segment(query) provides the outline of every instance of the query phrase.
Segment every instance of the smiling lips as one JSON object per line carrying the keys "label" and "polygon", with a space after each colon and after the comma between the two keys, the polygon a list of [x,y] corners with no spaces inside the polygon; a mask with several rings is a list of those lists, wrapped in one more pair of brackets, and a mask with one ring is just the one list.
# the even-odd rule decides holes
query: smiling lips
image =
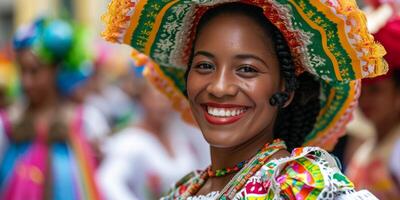
{"label": "smiling lips", "polygon": [[244,114],[247,110],[247,107],[239,105],[225,104],[208,103],[203,105],[206,120],[210,123],[216,125],[224,125],[233,123],[239,120]]}

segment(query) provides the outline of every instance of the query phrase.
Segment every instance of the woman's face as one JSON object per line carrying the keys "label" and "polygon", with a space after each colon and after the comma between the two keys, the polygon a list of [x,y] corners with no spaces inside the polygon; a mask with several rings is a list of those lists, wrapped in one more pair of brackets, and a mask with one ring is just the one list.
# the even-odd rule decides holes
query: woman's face
{"label": "woman's face", "polygon": [[191,68],[188,75],[187,90],[194,117],[197,121],[206,139],[212,146],[221,147],[234,147],[262,134],[270,134],[272,139],[273,126],[277,112],[277,108],[270,105],[269,100],[273,94],[284,90],[280,77],[279,64],[271,39],[259,25],[250,18],[242,15],[226,15],[222,14],[212,19],[204,25],[198,34],[196,40]]}
{"label": "woman's face", "polygon": [[139,95],[139,99],[141,104],[142,105],[146,115],[147,119],[154,123],[161,124],[167,122],[169,118],[172,111],[172,107],[171,107],[168,99],[165,95],[161,93],[153,86],[145,81],[144,82]]}
{"label": "woman's face", "polygon": [[20,72],[22,84],[22,87],[26,95],[30,102],[30,103],[35,104],[40,103],[55,86],[55,75],[56,71],[54,66],[48,66],[41,63],[37,57],[29,50],[28,49],[17,52],[17,60],[20,66]]}
{"label": "woman's face", "polygon": [[362,92],[359,101],[359,105],[363,113],[370,121],[376,125],[381,126],[398,119],[400,111],[400,93],[393,80],[389,78],[366,84],[363,84],[362,88]]}

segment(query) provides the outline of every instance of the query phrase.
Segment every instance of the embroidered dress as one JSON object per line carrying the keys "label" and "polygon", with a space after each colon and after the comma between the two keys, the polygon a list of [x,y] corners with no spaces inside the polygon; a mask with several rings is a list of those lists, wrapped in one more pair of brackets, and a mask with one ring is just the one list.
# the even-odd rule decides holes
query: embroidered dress
{"label": "embroidered dress", "polygon": [[[274,159],[267,162],[252,176],[248,179],[242,188],[238,189],[237,181],[242,180],[240,175],[248,173],[249,166],[245,167],[239,172],[235,176],[222,191],[215,191],[203,196],[188,196],[187,199],[195,200],[206,199],[277,199],[355,199],[377,199],[366,190],[355,192],[353,183],[346,178],[340,171],[336,161],[329,153],[324,150],[317,147],[304,147],[293,150],[290,156],[279,159]],[[162,199],[166,200],[171,199],[185,199],[185,195],[195,185],[201,181],[204,172],[197,171],[191,173],[185,177]],[[259,159],[264,154],[259,152],[253,159]],[[284,145],[283,143],[274,143],[270,146],[275,146]],[[277,151],[271,151],[266,154],[272,154]]]}
{"label": "embroidered dress", "polygon": [[[103,18],[107,25],[102,37],[111,42],[128,44],[134,48],[132,57],[138,58],[142,53],[152,58],[145,66],[144,75],[171,100],[173,107],[181,113],[183,119],[190,123],[195,123],[187,96],[185,76],[195,42],[198,25],[205,12],[224,3],[238,2],[259,7],[266,20],[279,29],[289,48],[293,63],[295,76],[300,76],[306,72],[312,75],[320,85],[319,105],[320,109],[312,130],[305,135],[303,146],[318,146],[325,149],[332,149],[339,137],[345,134],[345,126],[351,118],[359,96],[361,79],[375,77],[386,73],[389,67],[382,57],[386,53],[383,47],[374,41],[367,28],[364,14],[359,10],[354,0],[234,0],[194,0],[178,1],[140,0],[112,0],[107,13]],[[206,181],[208,177],[207,171],[193,173],[185,177],[164,199],[185,199],[190,197],[204,199],[373,199],[377,199],[367,191],[355,192],[352,184],[339,170],[334,159],[321,148],[307,147],[295,149],[290,157],[268,161],[269,156],[285,145],[274,143],[268,150],[257,153],[235,176],[223,190],[200,197],[193,197]]]}

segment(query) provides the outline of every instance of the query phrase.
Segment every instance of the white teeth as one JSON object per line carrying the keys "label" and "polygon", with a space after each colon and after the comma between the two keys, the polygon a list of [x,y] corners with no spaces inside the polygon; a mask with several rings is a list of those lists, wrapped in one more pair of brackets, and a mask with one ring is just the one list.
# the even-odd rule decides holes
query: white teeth
{"label": "white teeth", "polygon": [[219,108],[207,107],[207,112],[211,115],[218,117],[230,117],[239,115],[246,111],[246,109],[244,108]]}
{"label": "white teeth", "polygon": [[215,111],[217,110],[214,108],[208,108],[208,113],[212,114],[210,115],[214,115],[217,113]]}

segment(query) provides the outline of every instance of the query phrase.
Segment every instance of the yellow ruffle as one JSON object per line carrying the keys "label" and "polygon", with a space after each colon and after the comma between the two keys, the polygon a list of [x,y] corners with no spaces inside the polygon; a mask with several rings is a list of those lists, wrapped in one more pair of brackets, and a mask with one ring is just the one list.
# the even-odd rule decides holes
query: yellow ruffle
{"label": "yellow ruffle", "polygon": [[344,1],[338,1],[337,12],[340,15],[346,16],[346,23],[350,28],[348,34],[348,38],[355,41],[354,47],[356,52],[360,53],[359,58],[361,61],[361,66],[352,66],[356,68],[361,67],[360,69],[355,69],[355,71],[361,70],[360,72],[361,78],[373,77],[385,74],[388,70],[388,66],[386,62],[382,57],[386,54],[384,47],[374,41],[374,37],[368,31],[366,19],[365,15],[362,11],[358,9],[356,2],[353,0],[348,0]]}
{"label": "yellow ruffle", "polygon": [[105,29],[102,33],[102,37],[107,40],[107,41],[116,43],[116,42],[120,43],[123,41],[121,40],[125,33],[127,28],[129,25],[130,17],[132,9],[135,7],[135,3],[130,0],[112,0],[108,6],[108,12],[102,16],[102,21],[106,24],[106,28]]}

